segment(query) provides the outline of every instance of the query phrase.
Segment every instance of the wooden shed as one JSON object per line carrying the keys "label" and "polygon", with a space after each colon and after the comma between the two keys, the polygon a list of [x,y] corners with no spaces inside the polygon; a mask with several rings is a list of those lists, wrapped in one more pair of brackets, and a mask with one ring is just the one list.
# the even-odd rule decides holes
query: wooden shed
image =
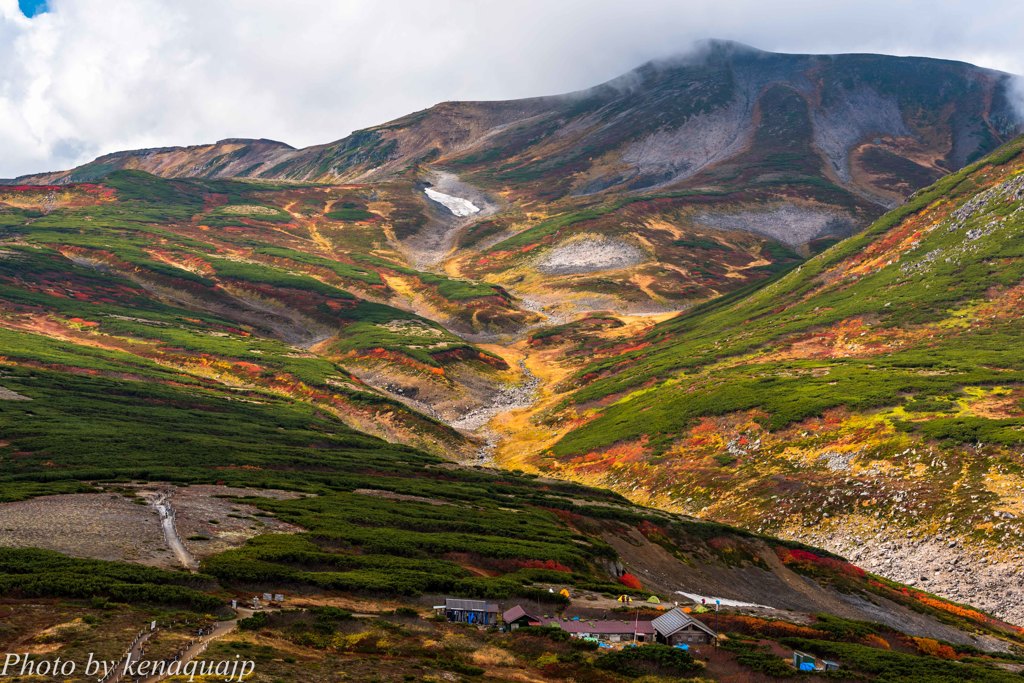
{"label": "wooden shed", "polygon": [[510,631],[525,626],[539,626],[542,622],[541,618],[529,614],[519,604],[502,613],[502,620],[508,627]]}

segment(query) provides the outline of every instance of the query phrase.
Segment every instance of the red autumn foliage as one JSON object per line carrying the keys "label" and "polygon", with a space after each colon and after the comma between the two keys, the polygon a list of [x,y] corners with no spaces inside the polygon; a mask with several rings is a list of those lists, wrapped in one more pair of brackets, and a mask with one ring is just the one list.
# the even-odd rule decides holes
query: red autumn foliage
{"label": "red autumn foliage", "polygon": [[629,588],[636,590],[642,590],[642,584],[636,576],[630,573],[625,573],[618,577],[618,580],[621,584]]}
{"label": "red autumn foliage", "polygon": [[252,374],[258,374],[262,372],[263,368],[256,364],[250,362],[244,361],[236,361],[235,365],[238,369],[246,372]]}
{"label": "red autumn foliage", "polygon": [[544,569],[548,570],[569,573],[573,572],[570,568],[554,560],[521,560],[516,562],[517,565],[523,568]]}
{"label": "red autumn foliage", "polygon": [[779,638],[786,637],[798,637],[814,639],[827,639],[829,635],[824,632],[810,627],[777,620],[772,620],[737,614],[720,614],[716,616],[720,630],[724,632],[733,631],[749,635],[766,636]]}
{"label": "red autumn foliage", "polygon": [[795,548],[780,547],[776,547],[777,554],[784,564],[796,564],[827,569],[838,573],[857,578],[863,578],[866,574],[863,569],[842,560],[821,556],[806,550]]}

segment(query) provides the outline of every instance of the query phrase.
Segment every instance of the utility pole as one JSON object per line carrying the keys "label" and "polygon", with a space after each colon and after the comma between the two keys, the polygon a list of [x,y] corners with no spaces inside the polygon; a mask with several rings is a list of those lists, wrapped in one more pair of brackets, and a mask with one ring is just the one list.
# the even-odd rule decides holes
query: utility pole
{"label": "utility pole", "polygon": [[718,635],[720,627],[719,624],[719,611],[721,603],[721,599],[716,599],[716,623],[715,630],[716,634],[715,641],[715,646],[717,649],[718,641]]}

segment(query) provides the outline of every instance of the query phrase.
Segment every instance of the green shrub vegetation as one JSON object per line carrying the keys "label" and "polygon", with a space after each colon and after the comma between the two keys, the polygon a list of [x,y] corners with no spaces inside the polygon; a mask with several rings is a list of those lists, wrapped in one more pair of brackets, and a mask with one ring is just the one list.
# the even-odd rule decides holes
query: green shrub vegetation
{"label": "green shrub vegetation", "polygon": [[687,677],[696,675],[702,668],[688,652],[670,646],[657,644],[649,644],[641,647],[634,646],[611,652],[599,658],[596,663],[597,667],[632,677],[647,675],[678,677]]}
{"label": "green shrub vegetation", "polygon": [[[918,245],[900,258],[836,286],[828,285],[849,259],[883,238],[903,221],[945,200],[962,206],[986,187],[979,176],[1019,158],[1024,142],[1017,141],[996,155],[943,179],[882,218],[860,235],[845,240],[763,287],[732,294],[655,327],[647,336],[652,346],[592,363],[580,375],[592,379],[571,396],[577,406],[617,398],[594,419],[565,437],[553,448],[555,455],[570,456],[648,435],[655,449],[662,448],[699,417],[757,408],[767,413],[765,427],[779,428],[840,405],[862,411],[906,404],[910,411],[932,412],[967,386],[988,387],[1024,384],[1024,356],[1016,352],[1024,327],[1019,315],[990,319],[981,324],[961,324],[961,310],[983,302],[994,288],[1010,287],[1024,279],[1024,254],[1020,253],[1020,201],[992,201],[979,206],[959,224],[949,217],[939,227],[920,236]],[[883,353],[849,357],[757,361],[756,356],[779,350],[796,337],[824,334],[837,322],[860,319],[883,336],[932,324],[942,333],[929,336],[927,343],[895,344]],[[1022,420],[940,416],[902,426],[948,442],[1017,444],[1023,440]],[[1000,223],[993,219],[1015,208],[1019,211]]]}
{"label": "green shrub vegetation", "polygon": [[206,577],[162,570],[133,564],[75,559],[47,550],[0,548],[0,592],[6,597],[34,598],[56,596],[68,598],[109,600],[124,603],[146,603],[183,607],[200,611],[217,609],[223,604],[222,600],[203,591],[210,588],[211,580]]}
{"label": "green shrub vegetation", "polygon": [[1018,674],[988,665],[945,660],[934,657],[915,655],[902,652],[877,649],[858,644],[795,638],[782,639],[784,644],[799,650],[842,662],[844,671],[853,671],[871,676],[872,680],[884,683],[900,683],[904,681],[914,681],[939,683],[968,680],[983,683],[1008,683],[1021,679]]}

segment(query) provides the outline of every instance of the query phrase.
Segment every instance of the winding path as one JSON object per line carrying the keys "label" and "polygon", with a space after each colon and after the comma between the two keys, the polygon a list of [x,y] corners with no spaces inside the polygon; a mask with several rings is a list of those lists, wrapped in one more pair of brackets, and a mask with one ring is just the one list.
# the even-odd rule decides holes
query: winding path
{"label": "winding path", "polygon": [[[194,660],[205,652],[210,643],[234,631],[237,627],[237,622],[241,619],[251,616],[254,611],[242,608],[238,608],[234,619],[218,622],[214,626],[212,631],[194,642],[189,648],[182,653],[181,658],[182,665]],[[160,674],[142,679],[140,683],[158,683],[172,676],[166,674]]]}
{"label": "winding path", "polygon": [[199,563],[189,551],[180,537],[175,526],[175,515],[167,494],[160,493],[152,502],[153,507],[158,511],[164,536],[167,544],[183,567],[189,571],[194,572],[198,570]]}

